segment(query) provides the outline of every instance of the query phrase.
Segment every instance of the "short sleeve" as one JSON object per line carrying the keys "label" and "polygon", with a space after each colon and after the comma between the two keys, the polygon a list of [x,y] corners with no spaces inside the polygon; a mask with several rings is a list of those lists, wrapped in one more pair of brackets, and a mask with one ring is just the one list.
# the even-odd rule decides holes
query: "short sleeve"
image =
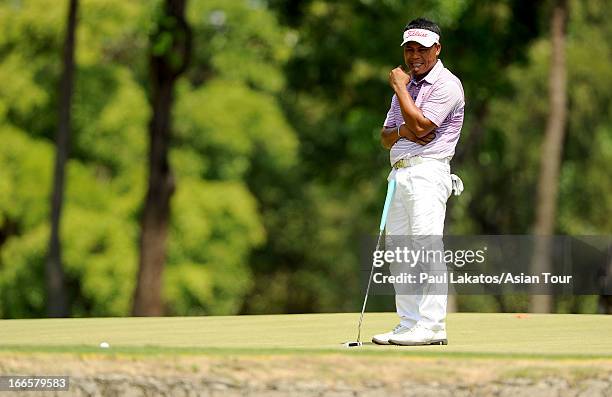
{"label": "short sleeve", "polygon": [[394,94],[392,98],[389,110],[388,110],[386,118],[383,125],[384,127],[393,128],[397,127],[401,123],[398,123],[397,116],[398,111],[401,112],[399,106],[398,100],[396,95]]}
{"label": "short sleeve", "polygon": [[454,82],[450,81],[433,88],[430,95],[424,103],[422,103],[421,108],[424,116],[431,121],[438,127],[439,127],[448,116],[463,100],[463,93],[461,87]]}

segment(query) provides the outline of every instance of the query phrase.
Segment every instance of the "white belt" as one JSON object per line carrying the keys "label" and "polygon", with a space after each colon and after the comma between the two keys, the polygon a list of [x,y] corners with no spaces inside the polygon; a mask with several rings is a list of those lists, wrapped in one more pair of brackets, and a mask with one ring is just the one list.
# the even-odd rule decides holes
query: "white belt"
{"label": "white belt", "polygon": [[393,164],[393,168],[397,170],[397,169],[409,167],[424,163],[430,161],[438,161],[446,164],[450,164],[451,157],[448,157],[440,159],[425,157],[417,156],[413,156],[408,158],[404,158],[399,160]]}

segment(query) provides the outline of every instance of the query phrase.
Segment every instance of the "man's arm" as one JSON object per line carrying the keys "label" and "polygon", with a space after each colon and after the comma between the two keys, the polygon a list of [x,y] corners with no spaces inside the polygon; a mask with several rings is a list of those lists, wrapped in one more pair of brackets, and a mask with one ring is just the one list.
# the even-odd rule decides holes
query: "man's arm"
{"label": "man's arm", "polygon": [[389,76],[389,81],[391,86],[395,91],[404,120],[409,130],[415,134],[419,138],[426,136],[437,127],[434,123],[424,116],[421,110],[416,106],[409,93],[406,86],[411,77],[399,67],[392,70]]}
{"label": "man's arm", "polygon": [[[400,128],[400,132],[401,138],[404,138],[421,145],[425,145],[432,141],[435,137],[435,133],[433,131],[422,137],[417,137],[415,133],[411,131],[404,123]],[[398,135],[398,131],[396,127],[391,128],[383,127],[381,131],[381,145],[387,149],[390,149],[400,138]]]}

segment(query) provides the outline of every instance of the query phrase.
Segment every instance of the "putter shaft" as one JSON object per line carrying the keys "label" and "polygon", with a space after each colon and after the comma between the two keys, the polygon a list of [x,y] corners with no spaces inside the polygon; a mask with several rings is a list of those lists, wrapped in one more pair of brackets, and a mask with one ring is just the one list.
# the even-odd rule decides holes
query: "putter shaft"
{"label": "putter shaft", "polygon": [[[380,248],[381,241],[385,231],[387,216],[394,193],[396,185],[395,179],[391,179],[388,183],[387,187],[387,191],[379,228],[379,234],[375,250],[378,251]],[[366,307],[370,288],[374,270],[374,262],[372,262],[371,271],[369,277],[365,295],[363,304],[358,325],[358,330],[356,343],[361,346],[361,328]]]}

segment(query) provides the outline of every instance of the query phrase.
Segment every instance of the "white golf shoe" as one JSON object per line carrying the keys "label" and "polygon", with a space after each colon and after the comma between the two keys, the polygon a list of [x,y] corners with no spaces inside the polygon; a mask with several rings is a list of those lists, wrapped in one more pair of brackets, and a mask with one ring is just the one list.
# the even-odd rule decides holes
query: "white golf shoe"
{"label": "white golf shoe", "polygon": [[373,343],[381,345],[390,345],[389,339],[394,336],[399,335],[404,332],[408,332],[412,327],[405,326],[398,324],[392,331],[385,333],[374,335],[372,339]]}
{"label": "white golf shoe", "polygon": [[405,332],[399,333],[391,336],[388,340],[390,344],[406,346],[437,345],[447,345],[447,336],[445,330],[434,331],[417,324]]}

